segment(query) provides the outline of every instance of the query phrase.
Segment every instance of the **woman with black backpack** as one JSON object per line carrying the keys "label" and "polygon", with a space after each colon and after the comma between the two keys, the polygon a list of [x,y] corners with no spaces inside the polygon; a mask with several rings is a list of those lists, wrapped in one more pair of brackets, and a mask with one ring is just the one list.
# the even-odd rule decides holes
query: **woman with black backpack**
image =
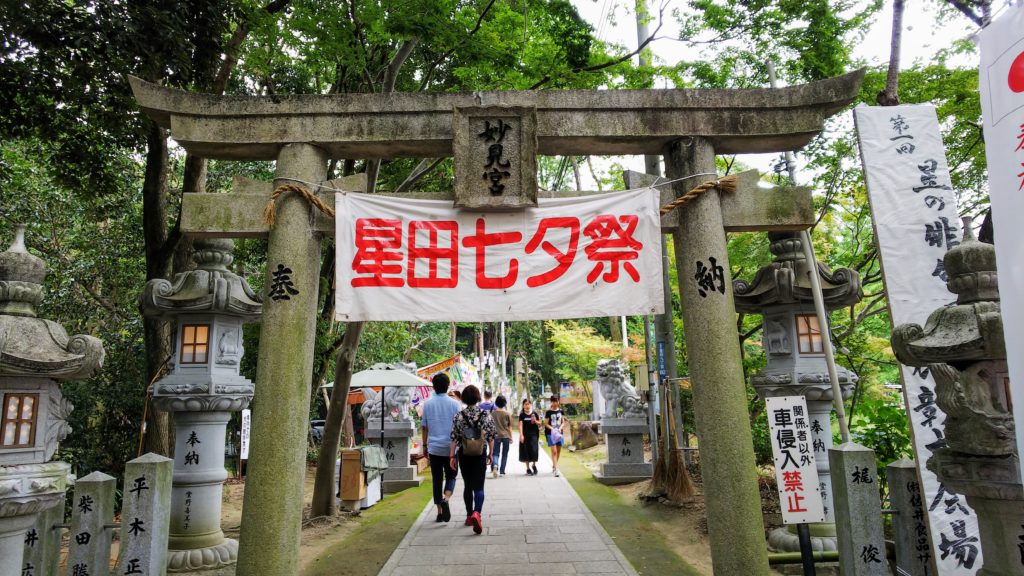
{"label": "woman with black backpack", "polygon": [[462,400],[467,406],[453,418],[450,449],[451,467],[460,468],[464,484],[463,496],[467,514],[466,525],[471,526],[476,534],[482,533],[482,524],[481,513],[484,500],[484,484],[489,456],[492,452],[496,431],[494,423],[489,413],[478,406],[481,398],[479,388],[469,384],[462,392]]}

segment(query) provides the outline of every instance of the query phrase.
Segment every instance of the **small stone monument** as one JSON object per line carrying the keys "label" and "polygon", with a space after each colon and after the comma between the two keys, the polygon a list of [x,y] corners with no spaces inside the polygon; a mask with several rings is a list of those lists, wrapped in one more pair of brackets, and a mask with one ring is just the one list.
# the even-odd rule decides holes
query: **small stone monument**
{"label": "small stone monument", "polygon": [[617,359],[599,361],[597,368],[597,377],[605,404],[601,420],[601,430],[605,435],[609,461],[602,464],[601,471],[592,474],[597,481],[607,485],[631,483],[648,479],[653,475],[653,464],[645,461],[643,435],[648,432],[648,407],[633,386],[628,383],[625,371]]}
{"label": "small stone monument", "polygon": [[[418,468],[410,463],[410,439],[415,435],[416,429],[410,414],[413,390],[411,387],[384,387],[380,394],[369,388],[363,388],[368,401],[363,404],[361,412],[366,423],[365,434],[368,441],[373,444],[382,446],[388,465],[383,475],[383,487],[385,493],[392,493],[418,486],[424,481],[418,474]],[[401,370],[416,374],[415,364],[394,363],[390,364],[379,363],[371,367],[372,370]],[[384,413],[383,431],[381,424],[382,408]]]}
{"label": "small stone monument", "polygon": [[[36,570],[36,565],[52,565],[61,532],[52,530],[53,520],[61,521],[50,509],[59,507],[62,520],[64,497],[70,474],[70,464],[50,461],[59,444],[72,431],[66,421],[73,407],[61,394],[58,381],[90,378],[101,368],[104,357],[101,341],[93,337],[80,335],[69,338],[61,324],[36,317],[36,306],[42,302],[46,265],[41,259],[29,253],[25,245],[25,226],[17,226],[14,244],[0,255],[0,409],[0,576],[19,575]],[[49,553],[30,556],[31,568],[24,564],[24,549],[28,541]]]}
{"label": "small stone monument", "polygon": [[263,310],[260,300],[243,278],[231,271],[233,241],[226,239],[199,239],[194,244],[197,269],[176,275],[172,282],[158,278],[147,283],[140,304],[144,316],[165,318],[175,323],[174,355],[167,375],[154,384],[153,401],[157,409],[173,412],[176,436],[168,562],[168,573],[187,572],[209,574],[234,574],[238,548],[237,540],[225,538],[220,526],[223,483],[227,476],[224,465],[226,427],[231,414],[248,406],[253,396],[254,384],[238,372],[243,352],[242,323],[255,321]]}
{"label": "small stone monument", "polygon": [[[946,445],[934,451],[927,465],[951,491],[965,495],[970,505],[977,513],[984,564],[981,574],[988,576],[1005,576],[1022,573],[1021,544],[1024,540],[1024,497],[1010,396],[994,246],[975,240],[968,220],[964,226],[964,238],[961,244],[946,252],[943,260],[948,279],[948,289],[957,295],[956,304],[936,309],[929,317],[924,327],[916,324],[899,325],[893,332],[892,345],[896,358],[907,366],[927,367],[936,380],[935,401],[945,413],[944,434]],[[940,533],[940,551],[964,559],[964,565],[973,564],[979,542],[961,527],[954,526],[950,533]]]}
{"label": "small stone monument", "polygon": [[[821,330],[816,313],[809,274],[812,270],[819,276],[825,308],[829,311],[858,303],[863,295],[859,276],[853,269],[843,268],[832,271],[820,262],[807,263],[800,235],[794,232],[770,232],[768,236],[775,261],[758,270],[752,281],[734,280],[733,288],[736,311],[763,316],[763,345],[768,365],[750,381],[761,398],[801,395],[806,397],[820,488],[825,508],[826,523],[810,525],[813,550],[836,550],[836,531],[828,450],[832,447],[831,414],[833,407],[833,393],[821,340],[828,335],[828,330]],[[794,552],[800,549],[795,527],[774,529],[768,536],[769,548],[774,551]],[[845,400],[858,379],[857,375],[838,365],[836,371]]]}

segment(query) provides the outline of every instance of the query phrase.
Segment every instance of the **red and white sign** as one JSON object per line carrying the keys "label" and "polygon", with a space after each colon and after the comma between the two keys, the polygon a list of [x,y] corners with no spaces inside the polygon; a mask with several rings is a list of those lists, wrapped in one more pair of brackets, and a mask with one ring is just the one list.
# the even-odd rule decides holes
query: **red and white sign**
{"label": "red and white sign", "polygon": [[784,524],[818,523],[824,522],[826,517],[816,464],[809,418],[805,397],[801,395],[766,398],[767,417],[774,459],[777,485]]}
{"label": "red and white sign", "polygon": [[1019,297],[1024,291],[1024,262],[1020,259],[1024,246],[1024,229],[1018,220],[1024,212],[1024,5],[1007,6],[1006,12],[979,34],[981,58],[980,88],[989,176],[989,189],[993,218],[1002,318],[1017,439],[1018,453],[1024,448],[1024,357],[1018,352],[1024,349],[1024,301]]}
{"label": "red and white sign", "polygon": [[406,199],[355,193],[339,193],[336,202],[337,279],[336,318],[340,321],[504,321],[654,314],[663,311],[662,299],[659,196],[652,188],[589,196],[539,200],[539,207],[507,212],[479,212],[452,208],[451,201]]}
{"label": "red and white sign", "polygon": [[[944,254],[961,242],[961,227],[935,107],[927,105],[904,105],[889,107],[858,106],[854,111],[855,120],[891,319],[894,325],[915,323],[923,326],[933,311],[955,301],[956,296],[947,289],[947,276],[944,266]],[[961,576],[973,574],[982,566],[977,517],[964,497],[947,488],[925,465],[934,450],[945,446],[944,429],[945,415],[936,402],[935,381],[928,368],[915,368],[900,364],[906,403],[932,544],[931,555],[940,576]]]}

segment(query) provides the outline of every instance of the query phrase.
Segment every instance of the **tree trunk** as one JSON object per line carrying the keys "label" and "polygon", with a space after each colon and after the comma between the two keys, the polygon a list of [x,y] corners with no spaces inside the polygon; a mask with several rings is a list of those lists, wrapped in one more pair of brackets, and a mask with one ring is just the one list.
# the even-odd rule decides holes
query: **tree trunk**
{"label": "tree trunk", "polygon": [[311,508],[310,517],[332,516],[336,513],[335,494],[337,483],[335,475],[335,466],[345,417],[348,411],[347,399],[351,382],[354,361],[360,337],[364,327],[364,322],[348,323],[336,361],[335,374],[335,383],[325,424],[317,465]]}
{"label": "tree trunk", "polygon": [[905,5],[905,0],[894,0],[890,57],[885,89],[876,96],[877,102],[882,106],[894,106],[899,105],[898,87],[901,43],[902,23]]}
{"label": "tree trunk", "polygon": [[[166,176],[168,161],[168,150],[166,136],[162,128],[150,122],[147,138],[147,148],[145,174],[143,186],[143,230],[145,243],[146,281],[170,276],[173,251],[168,249]],[[172,353],[171,341],[172,327],[170,323],[157,318],[144,318],[144,340],[145,344],[147,384],[153,382]],[[151,404],[147,411],[145,445],[147,451],[166,456],[171,455],[169,413],[155,410]]]}

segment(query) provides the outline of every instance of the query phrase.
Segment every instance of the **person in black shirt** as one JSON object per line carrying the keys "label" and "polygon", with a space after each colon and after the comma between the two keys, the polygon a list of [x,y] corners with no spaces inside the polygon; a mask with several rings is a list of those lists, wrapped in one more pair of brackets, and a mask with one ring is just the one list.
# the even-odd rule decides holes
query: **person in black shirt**
{"label": "person in black shirt", "polygon": [[563,434],[565,425],[564,412],[560,408],[560,399],[558,395],[553,395],[550,399],[550,408],[545,413],[544,421],[547,444],[551,449],[551,454],[553,465],[553,476],[559,476],[558,467],[558,463],[561,449],[564,444],[564,438]]}
{"label": "person in black shirt", "polygon": [[527,475],[537,475],[536,463],[539,452],[539,425],[541,421],[539,417],[534,411],[530,399],[523,399],[522,410],[519,415],[519,429],[520,435],[519,460],[526,464]]}

